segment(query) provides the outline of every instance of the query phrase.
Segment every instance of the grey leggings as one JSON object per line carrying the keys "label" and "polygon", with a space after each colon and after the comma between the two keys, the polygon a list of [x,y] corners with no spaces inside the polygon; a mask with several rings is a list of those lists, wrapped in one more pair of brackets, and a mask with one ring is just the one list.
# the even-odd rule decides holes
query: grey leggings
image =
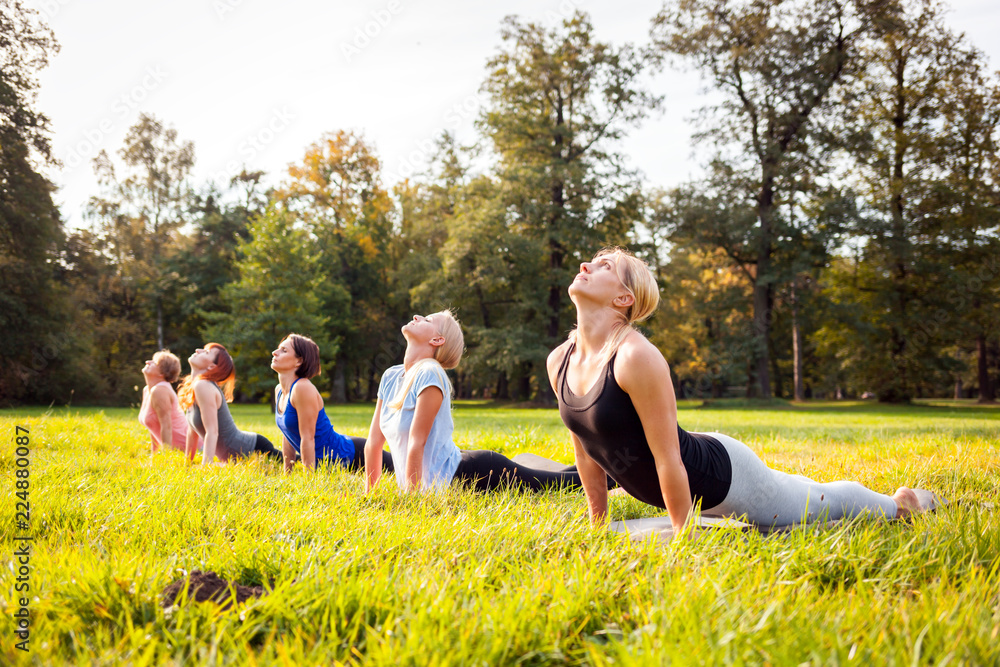
{"label": "grey leggings", "polygon": [[728,493],[722,503],[711,508],[702,508],[705,516],[732,516],[756,525],[776,527],[811,521],[825,516],[832,520],[856,516],[867,513],[879,518],[895,518],[898,506],[891,497],[871,491],[857,482],[845,481],[819,483],[805,477],[772,470],[747,446],[731,437],[718,433],[707,433],[722,444],[729,455],[732,466],[732,482]]}

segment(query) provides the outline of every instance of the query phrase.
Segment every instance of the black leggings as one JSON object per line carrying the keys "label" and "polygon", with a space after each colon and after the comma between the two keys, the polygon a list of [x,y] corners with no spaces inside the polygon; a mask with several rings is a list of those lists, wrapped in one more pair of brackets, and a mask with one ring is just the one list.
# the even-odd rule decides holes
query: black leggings
{"label": "black leggings", "polygon": [[[354,444],[355,452],[353,460],[345,466],[350,471],[364,471],[365,467],[365,455],[364,450],[366,442],[366,438],[352,436],[348,436]],[[394,472],[394,468],[391,453],[383,449],[382,454],[382,468],[383,472],[390,473]]]}
{"label": "black leggings", "polygon": [[575,466],[568,466],[558,471],[546,471],[530,468],[516,463],[499,453],[488,450],[461,450],[461,459],[454,475],[454,480],[467,483],[476,491],[485,492],[508,486],[523,490],[539,491],[549,487],[582,488],[582,482]]}
{"label": "black leggings", "polygon": [[258,452],[269,458],[274,459],[279,461],[283,461],[283,455],[282,451],[278,449],[264,436],[260,434],[256,434],[256,440],[254,448],[254,452]]}

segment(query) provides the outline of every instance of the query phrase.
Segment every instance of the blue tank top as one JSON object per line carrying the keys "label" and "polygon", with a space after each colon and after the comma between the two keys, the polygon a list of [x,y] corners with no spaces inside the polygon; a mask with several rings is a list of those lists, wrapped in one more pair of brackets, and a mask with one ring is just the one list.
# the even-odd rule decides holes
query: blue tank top
{"label": "blue tank top", "polygon": [[[353,460],[355,452],[353,441],[348,437],[335,432],[325,410],[319,410],[315,431],[315,452],[317,464],[325,459],[331,462],[348,463]],[[275,413],[276,423],[279,429],[298,454],[301,455],[301,436],[299,430],[299,421],[297,412],[289,399],[283,413],[278,411],[282,398],[282,393],[279,387]],[[289,396],[298,380],[291,385]]]}

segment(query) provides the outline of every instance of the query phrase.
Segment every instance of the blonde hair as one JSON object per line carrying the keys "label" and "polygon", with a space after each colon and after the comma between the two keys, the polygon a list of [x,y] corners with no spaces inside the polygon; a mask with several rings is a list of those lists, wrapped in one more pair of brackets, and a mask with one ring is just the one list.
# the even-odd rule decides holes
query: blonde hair
{"label": "blonde hair", "polygon": [[177,381],[180,375],[181,365],[179,358],[167,349],[162,349],[154,354],[152,358],[153,363],[157,366],[165,381],[169,383],[173,383]]}
{"label": "blonde hair", "polygon": [[[636,329],[632,324],[648,319],[658,306],[660,296],[658,285],[650,267],[643,261],[626,249],[614,246],[601,249],[594,257],[592,262],[604,257],[613,257],[617,276],[624,287],[634,298],[633,304],[623,312],[616,311],[621,320],[614,327],[613,332],[600,351],[601,356],[606,363],[615,354],[628,335]],[[569,341],[575,342],[577,332],[575,328],[569,335]]]}
{"label": "blonde hair", "polygon": [[437,331],[445,340],[443,344],[435,348],[434,357],[421,360],[408,371],[408,376],[388,406],[394,410],[398,410],[402,408],[406,396],[418,375],[417,371],[425,366],[437,367],[436,371],[443,376],[448,388],[449,396],[452,391],[452,386],[444,370],[457,368],[464,351],[464,337],[461,327],[454,314],[449,310],[444,310],[427,316],[429,320],[435,325]]}

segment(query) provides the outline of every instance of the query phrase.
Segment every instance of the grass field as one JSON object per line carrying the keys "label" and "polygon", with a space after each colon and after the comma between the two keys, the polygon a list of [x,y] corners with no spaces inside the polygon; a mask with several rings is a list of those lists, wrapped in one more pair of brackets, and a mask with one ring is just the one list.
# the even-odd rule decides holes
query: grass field
{"label": "grass field", "polygon": [[[765,537],[726,530],[708,531],[691,543],[633,543],[587,523],[582,494],[561,491],[533,497],[504,492],[486,497],[455,489],[439,496],[402,496],[388,483],[366,498],[361,477],[339,471],[287,476],[268,462],[253,461],[216,469],[187,468],[178,453],[149,457],[148,438],[132,410],[71,408],[0,411],[2,494],[5,505],[0,576],[0,664],[314,664],[359,663],[384,665],[505,664],[1000,664],[1000,512],[995,505],[1000,476],[1000,410],[946,401],[936,405],[892,408],[864,403],[817,403],[759,408],[724,403],[717,407],[680,406],[680,423],[689,430],[721,431],[744,440],[774,467],[828,481],[847,477],[887,494],[904,484],[933,489],[953,504],[907,523],[865,523]],[[513,453],[528,451],[570,462],[569,440],[555,410],[522,410],[471,402],[456,405],[457,445]],[[15,649],[16,575],[15,427],[30,428],[30,533],[36,537],[30,562],[30,638],[27,653]],[[211,603],[160,607],[163,586],[192,570],[212,570],[241,584],[265,584],[270,594],[226,612]],[[328,411],[337,430],[363,436],[372,406],[333,406]],[[277,430],[265,406],[233,406],[237,424],[278,441]],[[660,513],[633,500],[614,499],[613,519]]]}

